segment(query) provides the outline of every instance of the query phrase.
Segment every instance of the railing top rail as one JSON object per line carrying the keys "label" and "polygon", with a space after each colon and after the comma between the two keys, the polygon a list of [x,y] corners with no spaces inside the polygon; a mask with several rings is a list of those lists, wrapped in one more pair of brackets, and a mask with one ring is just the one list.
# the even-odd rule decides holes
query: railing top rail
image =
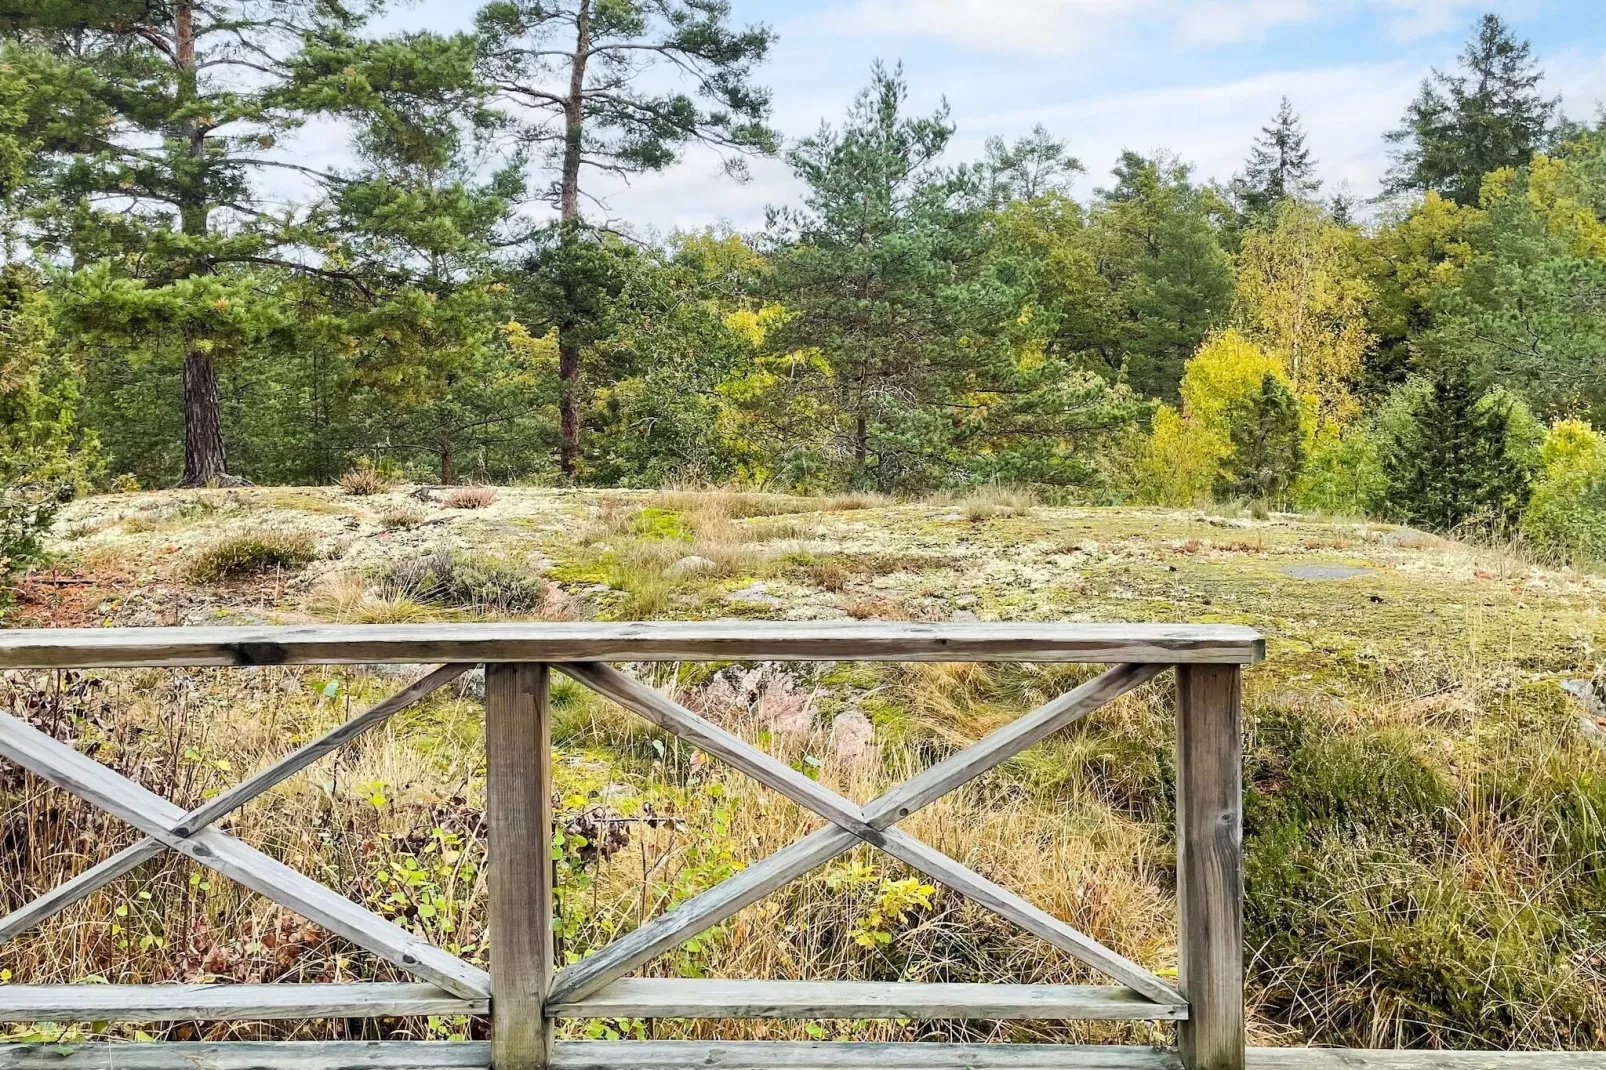
{"label": "railing top rail", "polygon": [[1264,658],[1264,639],[1255,629],[1230,625],[1075,623],[1062,622],[930,624],[894,622],[848,622],[720,620],[701,622],[559,623],[495,623],[0,630],[0,669],[475,662],[690,661],[754,660],[973,661],[1248,664]]}

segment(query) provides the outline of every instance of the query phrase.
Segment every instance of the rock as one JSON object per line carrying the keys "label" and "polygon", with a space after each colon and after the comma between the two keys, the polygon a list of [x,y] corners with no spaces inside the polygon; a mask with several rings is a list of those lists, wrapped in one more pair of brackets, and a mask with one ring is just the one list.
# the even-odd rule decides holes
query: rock
{"label": "rock", "polygon": [[766,584],[762,581],[756,581],[750,586],[730,593],[726,596],[728,600],[763,605],[780,605],[781,599],[767,593]]}
{"label": "rock", "polygon": [[1594,681],[1579,679],[1561,681],[1560,688],[1574,698],[1582,710],[1577,720],[1581,733],[1599,746],[1606,747],[1606,705]]}
{"label": "rock", "polygon": [[692,555],[683,558],[670,565],[665,571],[666,575],[677,577],[713,571],[717,566],[716,562],[700,555]]}
{"label": "rock", "polygon": [[955,623],[972,623],[977,622],[979,618],[974,611],[967,609],[957,609],[950,615],[950,620]]}
{"label": "rock", "polygon": [[874,742],[874,728],[867,716],[861,710],[851,709],[837,715],[832,724],[831,735],[832,744],[837,758],[845,762],[855,762],[869,755]]}
{"label": "rock", "polygon": [[485,695],[485,672],[483,664],[469,671],[455,681],[456,694],[461,698],[468,698],[478,700],[483,700]]}
{"label": "rock", "polygon": [[1284,569],[1285,574],[1297,578],[1309,580],[1342,580],[1371,574],[1372,570],[1368,568],[1352,566],[1296,565]]}

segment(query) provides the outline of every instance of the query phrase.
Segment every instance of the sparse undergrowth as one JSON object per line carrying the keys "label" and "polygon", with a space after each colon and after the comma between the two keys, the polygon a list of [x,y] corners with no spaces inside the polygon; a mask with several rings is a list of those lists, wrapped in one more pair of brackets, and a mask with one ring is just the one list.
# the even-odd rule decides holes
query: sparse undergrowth
{"label": "sparse undergrowth", "polygon": [[[1026,501],[827,504],[726,491],[565,495],[505,488],[493,513],[451,514],[422,528],[388,522],[395,501],[328,497],[240,491],[185,528],[186,497],[160,507],[160,532],[97,521],[92,502],[70,507],[59,549],[92,570],[100,555],[171,571],[169,549],[224,519],[263,532],[287,520],[347,533],[326,573],[286,593],[282,611],[343,620],[426,620],[481,616],[709,616],[1219,620],[1256,624],[1271,635],[1271,659],[1246,675],[1247,952],[1256,1042],[1457,1047],[1603,1048],[1606,1038],[1606,752],[1587,735],[1554,680],[1597,671],[1602,581],[1396,528],[1273,517],[1267,521],[1161,512],[1065,509]],[[1172,711],[1163,680],[1042,744],[909,822],[911,831],[1147,966],[1175,967]],[[563,955],[583,954],[813,828],[807,815],[560,676],[553,692],[560,800]],[[476,702],[441,695],[237,817],[237,833],[467,956],[483,962],[482,748]],[[851,797],[864,800],[1088,676],[1085,666],[642,666],[681,701]],[[652,974],[1099,983],[1101,978],[872,852],[855,852],[683,946],[649,969]],[[345,669],[112,672],[104,683],[32,673],[7,679],[0,703],[187,805],[401,684]],[[153,864],[0,951],[11,981],[390,978],[389,970],[203,872]],[[126,835],[70,800],[0,765],[0,912],[106,856]],[[1143,1043],[1168,1035],[1125,1023],[659,1023],[654,1036],[1067,1039]],[[349,1035],[342,1023],[288,1026],[170,1026],[168,1036]],[[370,1036],[481,1035],[477,1020],[373,1023]],[[646,1035],[645,1022],[570,1022],[580,1035]]]}

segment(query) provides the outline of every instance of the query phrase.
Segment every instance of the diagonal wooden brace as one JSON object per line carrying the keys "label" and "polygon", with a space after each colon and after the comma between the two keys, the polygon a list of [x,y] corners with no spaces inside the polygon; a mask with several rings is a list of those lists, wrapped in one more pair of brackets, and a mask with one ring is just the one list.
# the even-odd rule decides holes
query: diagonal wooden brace
{"label": "diagonal wooden brace", "polygon": [[588,663],[556,666],[566,674],[710,754],[722,759],[833,823],[680,906],[557,975],[550,996],[556,1002],[580,1000],[692,934],[718,922],[862,841],[872,844],[1161,1004],[1185,1003],[1180,994],[1156,975],[891,825],[1163,671],[1162,665],[1121,665],[1042,706],[874,800],[863,809],[635,679],[606,666]]}
{"label": "diagonal wooden brace", "polygon": [[[471,664],[452,664],[438,668],[407,687],[355,716],[267,768],[184,815],[170,831],[184,838],[232,812],[362,733],[472,669]],[[69,881],[0,919],[0,945],[38,924],[167,849],[161,840],[147,836]]]}
{"label": "diagonal wooden brace", "polygon": [[427,942],[231,836],[207,826],[188,838],[171,831],[186,816],[179,807],[14,717],[0,713],[0,754],[47,780],[145,832],[151,838],[294,911],[413,974],[463,998],[484,998],[490,993],[489,974]]}

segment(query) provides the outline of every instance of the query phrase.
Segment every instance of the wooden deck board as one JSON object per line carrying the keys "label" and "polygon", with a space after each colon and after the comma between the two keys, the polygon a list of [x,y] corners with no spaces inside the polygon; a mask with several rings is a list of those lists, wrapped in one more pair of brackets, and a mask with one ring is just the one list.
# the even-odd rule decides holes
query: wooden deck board
{"label": "wooden deck board", "polygon": [[[1179,1070],[1176,1053],[1154,1049],[1115,1046],[833,1043],[829,1042],[559,1041],[555,1047],[552,1070]],[[489,1064],[489,1044],[482,1042],[195,1042],[151,1044],[0,1044],[0,1070],[484,1070]],[[1606,1052],[1444,1052],[1343,1049],[1251,1048],[1247,1056],[1250,1070],[1604,1070]]]}

